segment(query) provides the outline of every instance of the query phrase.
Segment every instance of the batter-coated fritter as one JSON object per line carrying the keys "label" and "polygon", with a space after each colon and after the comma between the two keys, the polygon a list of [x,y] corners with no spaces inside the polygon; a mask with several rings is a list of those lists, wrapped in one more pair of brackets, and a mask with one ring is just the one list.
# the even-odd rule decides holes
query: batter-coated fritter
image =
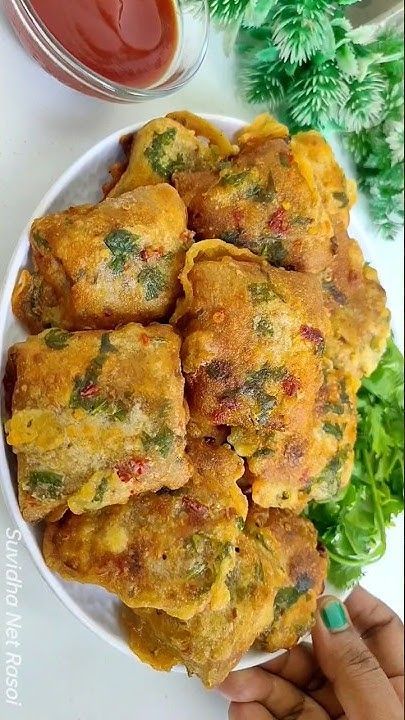
{"label": "batter-coated fritter", "polygon": [[320,284],[316,277],[273,268],[246,250],[238,249],[217,240],[196,243],[188,253],[181,279],[186,297],[179,302],[174,318],[183,334],[182,359],[193,426],[201,426],[201,434],[208,434],[207,425],[228,426],[231,430],[229,440],[239,454],[247,458],[255,502],[265,507],[277,506],[301,509],[310,497],[309,478],[311,474],[311,438],[316,420],[316,398],[322,383],[322,352],[328,321],[323,305]]}
{"label": "batter-coated fritter", "polygon": [[155,187],[142,187],[120,197],[108,199],[95,206],[87,205],[73,208],[35,220],[32,226],[30,240],[35,272],[23,271],[14,290],[12,302],[14,314],[34,333],[52,325],[74,330],[99,328],[108,329],[132,321],[148,322],[163,319],[171,312],[179,290],[178,275],[184,263],[185,252],[191,243],[191,234],[186,228],[186,210],[176,191],[170,185],[162,184]]}
{"label": "batter-coated fritter", "polygon": [[331,357],[336,367],[354,376],[359,384],[363,376],[371,374],[377,365],[385,349],[390,330],[390,313],[386,306],[386,294],[379,282],[377,272],[370,266],[364,262],[364,258],[358,243],[349,237],[345,229],[337,229],[335,237],[335,254],[329,266],[322,274],[322,284],[324,292],[324,301],[330,312],[332,332],[326,343],[326,354]]}
{"label": "batter-coated fritter", "polygon": [[[274,637],[276,627],[273,623],[274,611],[280,617],[281,605],[304,596],[312,599],[307,608],[303,608],[299,619],[304,632],[313,622],[313,604],[322,587],[326,571],[326,560],[316,549],[316,532],[309,522],[286,511],[272,510],[259,510],[253,507],[249,511],[244,533],[239,536],[236,564],[227,581],[230,593],[230,601],[227,607],[217,612],[206,610],[186,622],[182,622],[164,613],[144,609],[133,612],[124,609],[124,621],[130,646],[141,659],[159,670],[167,670],[177,663],[185,663],[189,674],[197,674],[208,688],[220,684],[259,635],[263,644],[266,627],[270,626]],[[278,634],[279,648],[290,646],[292,634],[297,642],[297,626],[284,623],[284,634]]]}
{"label": "batter-coated fritter", "polygon": [[311,165],[299,144],[289,137],[287,128],[278,124],[269,116],[259,116],[254,123],[241,131],[237,138],[240,148],[239,154],[220,168],[209,170],[176,172],[174,176],[175,185],[188,208],[190,228],[196,232],[198,239],[217,237],[237,246],[247,247],[256,254],[264,256],[271,264],[308,272],[319,272],[325,268],[331,257],[330,239],[334,235],[331,222],[323,206]]}
{"label": "batter-coated fritter", "polygon": [[208,122],[186,111],[169,114],[169,116],[152,120],[134,134],[127,168],[109,194],[114,197],[144,185],[151,185],[170,181],[174,172],[215,164],[220,157],[231,155],[236,152],[236,147],[232,145],[226,136]]}
{"label": "batter-coated fritter", "polygon": [[324,380],[318,394],[316,407],[317,419],[312,442],[313,466],[312,476],[309,481],[311,488],[311,499],[321,502],[339,495],[349,482],[353,468],[354,456],[354,446],[357,428],[357,419],[356,400],[357,382],[354,377],[334,368],[332,362],[325,357],[323,370]]}
{"label": "batter-coated fritter", "polygon": [[97,584],[116,594],[130,607],[151,607],[161,609],[179,618],[188,619],[205,608],[209,603],[212,608],[224,607],[230,599],[225,583],[226,576],[235,564],[235,545],[247,512],[247,502],[236,483],[243,471],[243,463],[228,447],[212,448],[203,443],[194,443],[190,448],[190,458],[194,465],[193,479],[181,489],[173,492],[165,490],[156,494],[150,493],[138,498],[133,496],[125,505],[114,506],[79,516],[67,515],[58,522],[47,524],[44,540],[44,556],[49,567],[68,579]]}
{"label": "batter-coated fritter", "polygon": [[336,161],[331,148],[318,132],[311,131],[295,135],[294,140],[302,149],[311,164],[322,197],[323,203],[331,219],[334,229],[334,236],[332,240],[332,258],[321,274],[326,305],[330,311],[333,331],[331,341],[327,343],[327,351],[339,369],[353,374],[359,383],[363,375],[369,375],[375,368],[385,348],[389,332],[390,315],[385,306],[386,295],[379,283],[377,274],[374,269],[365,264],[361,250],[356,241],[349,238],[346,231],[349,223],[349,212],[356,199],[356,190],[354,181],[348,180]]}
{"label": "batter-coated fritter", "polygon": [[206,686],[213,687],[222,681],[252,644],[257,636],[273,619],[273,602],[282,577],[267,552],[254,541],[241,533],[238,542],[238,550],[235,568],[230,574],[227,581],[231,600],[224,609],[215,611],[206,610],[183,622],[165,613],[144,609],[133,612],[124,609],[123,618],[128,635],[128,641],[131,648],[142,660],[152,665],[155,669],[166,670],[178,663],[185,665],[189,673],[198,675]]}
{"label": "batter-coated fritter", "polygon": [[267,629],[261,633],[256,642],[254,647],[271,652],[281,648],[287,649],[295,645],[301,637],[308,633],[313,624],[318,596],[322,593],[327,571],[327,560],[326,551],[317,544],[317,532],[309,520],[278,510],[265,511],[253,506],[249,511],[245,528],[245,532],[254,537],[267,549],[271,557],[276,558],[284,576],[283,585],[278,588],[274,603],[274,619]]}
{"label": "batter-coated fritter", "polygon": [[18,457],[19,502],[24,518],[29,521],[40,520],[52,511],[65,509],[67,504],[75,514],[126,501],[132,495],[167,487],[176,488],[186,483],[190,476],[189,465],[184,455],[186,416],[183,397],[184,384],[179,361],[180,340],[169,326],[155,324],[145,328],[135,323],[109,333],[94,331],[75,333],[52,329],[13,346],[9,351],[8,383],[14,386],[11,418],[6,424],[7,440]]}
{"label": "batter-coated fritter", "polygon": [[334,228],[338,225],[346,229],[349,223],[349,212],[356,200],[356,185],[354,181],[347,179],[342,169],[336,161],[331,147],[323,137],[316,131],[300,132],[294,136],[294,142],[305,154],[312,167],[315,179],[321,195],[323,204],[332,221]]}

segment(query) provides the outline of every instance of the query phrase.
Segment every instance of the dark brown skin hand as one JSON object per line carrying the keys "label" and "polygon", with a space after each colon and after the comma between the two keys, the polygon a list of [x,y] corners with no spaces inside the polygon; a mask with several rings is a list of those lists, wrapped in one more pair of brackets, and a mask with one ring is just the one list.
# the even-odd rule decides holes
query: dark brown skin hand
{"label": "dark brown skin hand", "polygon": [[359,586],[351,594],[344,605],[333,597],[325,596],[319,599],[316,624],[312,633],[313,647],[304,643],[263,666],[231,673],[219,688],[231,701],[229,708],[229,720],[399,720],[403,719],[404,681],[404,661],[403,654],[404,632],[401,621],[390,608]]}

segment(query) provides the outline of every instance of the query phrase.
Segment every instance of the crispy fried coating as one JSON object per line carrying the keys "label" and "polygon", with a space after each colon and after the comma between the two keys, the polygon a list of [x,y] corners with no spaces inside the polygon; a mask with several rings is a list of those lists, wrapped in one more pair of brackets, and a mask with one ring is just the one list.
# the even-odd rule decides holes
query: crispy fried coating
{"label": "crispy fried coating", "polygon": [[339,369],[351,373],[360,383],[362,376],[371,374],[384,351],[389,332],[390,315],[385,305],[386,295],[379,283],[376,271],[364,263],[364,259],[358,243],[349,237],[346,231],[349,223],[349,212],[356,199],[356,189],[354,181],[347,179],[335,159],[331,147],[319,133],[312,131],[297,134],[293,141],[298,144],[310,162],[326,209],[332,221],[334,233],[332,240],[332,258],[321,274],[326,305],[330,311],[333,333],[326,350]]}
{"label": "crispy fried coating", "polygon": [[328,323],[319,282],[316,277],[273,268],[246,250],[237,249],[218,240],[208,240],[196,244],[187,254],[185,267],[181,277],[186,296],[179,303],[173,318],[183,335],[182,360],[193,427],[201,427],[201,435],[212,435],[208,425],[230,427],[229,440],[240,456],[248,458],[254,501],[265,507],[277,506],[301,509],[311,496],[308,484],[311,468],[308,464],[311,453],[311,438],[316,420],[316,398],[322,383],[322,351]]}
{"label": "crispy fried coating", "polygon": [[243,464],[230,448],[212,448],[201,441],[190,445],[189,452],[194,468],[192,480],[180,490],[146,494],[141,497],[131,497],[125,505],[113,506],[79,516],[67,515],[58,522],[47,524],[44,540],[44,556],[49,567],[68,579],[97,584],[118,595],[122,601],[130,607],[151,607],[163,610],[181,619],[188,619],[208,605],[214,609],[223,607],[230,599],[224,579],[235,564],[235,544],[247,513],[247,501],[236,483],[243,471]]}
{"label": "crispy fried coating", "polygon": [[357,429],[357,419],[356,400],[357,382],[354,377],[334,368],[330,359],[324,358],[323,370],[324,378],[323,383],[318,394],[316,407],[317,419],[312,442],[312,476],[309,482],[311,489],[311,498],[317,502],[323,502],[340,494],[350,481],[354,459],[354,446]]}
{"label": "crispy fried coating", "polygon": [[323,590],[327,571],[327,557],[325,549],[318,545],[316,530],[308,520],[276,509],[265,511],[253,505],[249,512],[245,528],[245,532],[254,537],[267,549],[271,557],[277,558],[284,576],[283,585],[278,588],[274,603],[274,618],[269,627],[260,634],[255,644],[256,648],[272,652],[282,648],[287,649],[295,645],[301,637],[305,635],[313,625],[317,599]]}
{"label": "crispy fried coating", "polygon": [[287,128],[278,124],[269,116],[261,116],[250,126],[243,129],[237,138],[240,148],[239,154],[216,169],[190,170],[177,171],[174,175],[174,183],[189,210],[189,226],[196,232],[198,239],[218,237],[234,245],[248,248],[256,254],[264,256],[272,264],[306,272],[319,272],[326,267],[331,257],[330,239],[334,235],[331,222],[324,208],[311,164],[299,144],[289,138]]}
{"label": "crispy fried coating", "polygon": [[152,120],[134,134],[127,168],[109,193],[111,197],[116,197],[133,189],[145,185],[151,185],[170,181],[174,172],[214,164],[221,157],[234,154],[236,149],[222,132],[206,121],[186,111],[170,113],[167,117]]}
{"label": "crispy fried coating", "polygon": [[7,440],[17,455],[19,500],[23,517],[29,521],[41,520],[52,511],[64,509],[68,505],[73,512],[78,513],[116,503],[124,503],[132,495],[165,487],[176,488],[186,483],[190,476],[189,464],[185,457],[185,431],[187,416],[184,404],[184,384],[179,361],[180,340],[169,326],[155,324],[145,328],[135,323],[109,333],[91,331],[75,333],[52,329],[13,346],[9,353],[9,376],[13,375],[12,415],[6,426]]}
{"label": "crispy fried coating", "polygon": [[236,564],[227,581],[231,599],[224,609],[214,611],[206,609],[185,622],[159,611],[143,609],[132,612],[124,608],[123,619],[128,635],[128,641],[131,648],[141,659],[159,670],[170,669],[174,664],[183,663],[190,674],[197,674],[207,687],[213,687],[222,681],[252,644],[260,632],[271,623],[273,616],[273,604],[277,588],[281,581],[281,575],[267,552],[254,541],[240,533]]}
{"label": "crispy fried coating", "polygon": [[163,185],[139,188],[118,198],[108,199],[97,205],[80,206],[35,220],[31,229],[30,239],[35,273],[23,271],[13,293],[13,311],[31,332],[38,332],[51,324],[71,330],[92,329],[109,329],[131,321],[149,322],[164,319],[172,310],[179,290],[178,275],[183,265],[185,252],[191,243],[192,234],[186,229],[186,210],[176,191],[170,185]]}
{"label": "crispy fried coating", "polygon": [[325,294],[325,302],[330,310],[334,334],[327,350],[338,368],[351,372],[359,379],[373,371],[384,350],[389,330],[389,314],[385,307],[385,296],[374,270],[365,265],[358,245],[347,237],[346,231],[349,221],[349,211],[356,199],[355,183],[347,179],[335,159],[331,147],[318,132],[310,131],[289,137],[287,128],[277,123],[269,116],[261,115],[249,126],[242,129],[236,138],[240,148],[239,154],[219,168],[175,172],[175,185],[189,210],[190,226],[199,238],[219,237],[234,245],[247,247],[256,254],[262,255],[273,265],[320,274]]}
{"label": "crispy fried coating", "polygon": [[335,254],[330,265],[321,275],[325,303],[330,312],[332,332],[326,343],[326,353],[333,361],[336,367],[354,376],[359,384],[363,376],[371,374],[377,365],[385,349],[390,330],[390,313],[386,306],[386,294],[379,282],[377,272],[365,262],[360,248],[357,242],[349,237],[345,229],[336,229],[335,242]]}
{"label": "crispy fried coating", "polygon": [[307,131],[294,135],[294,142],[305,154],[313,169],[315,180],[319,188],[324,206],[332,221],[334,228],[337,224],[347,229],[349,222],[349,213],[357,198],[355,181],[347,179],[342,169],[336,161],[331,147],[323,137],[317,131]]}
{"label": "crispy fried coating", "polygon": [[[143,660],[159,670],[168,670],[176,663],[184,663],[189,673],[198,675],[206,686],[211,687],[220,683],[259,636],[261,645],[278,640],[277,648],[288,647],[300,637],[298,622],[303,633],[312,625],[314,605],[323,585],[326,572],[326,559],[316,548],[316,533],[311,523],[288,512],[274,509],[263,510],[253,507],[249,511],[244,532],[239,535],[236,565],[227,579],[231,600],[224,609],[214,612],[207,609],[184,622],[156,610],[144,609],[133,612],[124,608],[123,619],[131,649]],[[301,608],[301,613],[292,620],[284,611],[296,601],[299,608],[301,597],[307,599],[307,605]]]}

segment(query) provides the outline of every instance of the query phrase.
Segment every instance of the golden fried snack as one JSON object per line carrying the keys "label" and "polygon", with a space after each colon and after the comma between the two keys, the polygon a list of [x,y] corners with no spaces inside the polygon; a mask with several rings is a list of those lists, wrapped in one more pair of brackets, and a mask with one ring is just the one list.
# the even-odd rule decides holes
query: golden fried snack
{"label": "golden fried snack", "polygon": [[310,497],[309,490],[311,439],[316,421],[316,398],[322,383],[322,351],[329,323],[322,302],[321,287],[316,277],[273,268],[246,250],[234,248],[219,240],[207,240],[196,244],[187,253],[185,267],[180,277],[186,296],[179,302],[173,318],[183,335],[182,358],[193,429],[200,427],[202,435],[212,435],[208,426],[227,426],[231,431],[228,439],[240,456],[247,457],[254,501],[265,507],[274,506],[302,509]]}
{"label": "golden fried snack", "polygon": [[[170,647],[169,640],[171,633],[171,628],[163,628],[162,637],[157,634],[161,624],[180,624],[175,617],[167,615],[162,610],[142,609],[133,610],[124,604],[121,609],[121,617],[122,627],[127,637],[128,645],[135,655],[144,663],[159,671],[169,671],[175,666],[181,663],[181,659],[175,650]],[[153,625],[155,620],[159,621],[156,634]],[[187,628],[189,623],[180,623]],[[161,621],[159,616],[163,616]]]}
{"label": "golden fried snack", "polygon": [[284,577],[282,586],[278,588],[274,602],[274,619],[267,629],[260,634],[255,644],[256,648],[272,652],[282,648],[287,649],[295,645],[310,629],[314,621],[317,599],[323,590],[327,571],[327,557],[325,549],[317,544],[317,531],[308,520],[276,509],[264,512],[261,508],[253,506],[249,511],[245,527],[245,532],[263,544],[270,556],[277,559]]}
{"label": "golden fried snack", "polygon": [[7,442],[12,446],[18,460],[19,503],[24,518],[29,521],[41,520],[52,511],[62,511],[68,506],[75,514],[117,503],[125,503],[131,495],[157,490],[163,487],[176,488],[186,483],[190,476],[189,464],[184,455],[186,416],[183,397],[184,382],[180,370],[179,354],[180,340],[169,326],[155,324],[145,328],[135,323],[109,333],[90,331],[72,334],[58,329],[51,329],[13,346],[9,352],[8,374],[9,384],[14,385],[11,419],[6,423]]}
{"label": "golden fried snack", "polygon": [[334,229],[334,235],[331,242],[332,258],[321,274],[326,305],[330,311],[333,333],[331,341],[327,343],[327,352],[339,368],[354,375],[359,384],[363,375],[369,375],[375,368],[385,348],[389,332],[390,315],[385,306],[385,293],[379,284],[377,274],[374,269],[365,264],[361,250],[356,241],[349,238],[346,231],[349,223],[349,212],[356,199],[356,187],[354,181],[347,179],[335,159],[331,147],[320,134],[314,131],[297,133],[293,140],[302,149],[311,164],[322,197],[323,203],[331,219]]}
{"label": "golden fried snack", "polygon": [[[299,639],[298,627],[286,621],[281,629],[279,618],[289,599],[291,606],[301,598],[308,598],[308,604],[296,618],[304,632],[312,625],[314,603],[322,588],[326,572],[326,560],[316,549],[316,533],[311,523],[288,512],[277,510],[262,510],[252,507],[249,511],[244,533],[240,534],[236,564],[227,580],[231,600],[225,609],[215,612],[207,609],[184,622],[156,610],[138,609],[134,612],[124,608],[123,619],[130,646],[140,659],[160,670],[167,670],[177,663],[184,663],[189,673],[198,675],[206,686],[211,687],[220,683],[259,636],[263,646],[267,638],[267,626],[272,628],[269,640],[275,637],[275,628],[278,628],[278,648],[289,647],[293,634],[295,642]],[[275,612],[278,618],[273,620]]]}
{"label": "golden fried snack", "polygon": [[312,131],[302,132],[295,135],[293,139],[295,145],[300,147],[305,154],[312,167],[316,182],[319,188],[323,204],[332,220],[333,226],[339,225],[344,228],[348,228],[349,220],[349,212],[355,202],[357,197],[355,181],[347,179],[342,169],[336,161],[331,147],[319,132]]}
{"label": "golden fried snack", "polygon": [[246,247],[256,254],[264,256],[271,264],[308,272],[319,272],[326,267],[331,257],[330,239],[334,235],[331,222],[324,208],[311,164],[299,144],[289,138],[287,128],[277,123],[269,116],[259,116],[254,123],[241,131],[237,138],[240,148],[239,154],[216,169],[191,170],[175,171],[174,182],[189,211],[189,226],[196,232],[198,239],[218,237],[234,245]]}
{"label": "golden fried snack", "polygon": [[95,206],[87,205],[73,208],[35,220],[32,226],[30,237],[35,273],[23,271],[14,289],[12,301],[14,314],[34,333],[52,325],[74,330],[87,329],[108,329],[132,321],[148,322],[163,319],[171,312],[179,290],[178,275],[183,265],[185,252],[191,243],[192,234],[186,229],[186,213],[184,205],[175,190],[170,185],[162,184],[155,187],[142,187],[118,198],[108,199]]}
{"label": "golden fried snack", "polygon": [[134,134],[133,141],[127,168],[109,194],[112,198],[144,185],[151,185],[170,181],[173,173],[177,171],[194,168],[214,163],[221,157],[235,154],[237,148],[233,146],[223,133],[206,121],[186,111],[170,113],[167,117],[152,120]]}
{"label": "golden fried snack", "polygon": [[243,463],[228,447],[212,448],[202,442],[190,446],[190,458],[194,465],[193,479],[181,489],[173,492],[165,489],[156,494],[149,493],[140,497],[132,497],[125,505],[113,506],[79,516],[67,515],[58,522],[48,524],[44,538],[44,557],[49,567],[68,579],[97,584],[116,594],[130,607],[149,607],[161,609],[184,620],[203,610],[209,603],[212,608],[222,608],[229,600],[229,593],[225,584],[226,576],[235,564],[235,544],[247,513],[247,502],[236,483],[243,471]]}
{"label": "golden fried snack", "polygon": [[141,660],[150,664],[157,670],[169,670],[174,664],[183,663],[189,673],[198,675],[206,687],[213,687],[223,680],[253,643],[258,634],[271,623],[273,616],[273,602],[282,577],[268,552],[251,539],[240,533],[236,563],[227,580],[231,601],[222,609],[215,611],[207,609],[185,622],[159,611],[143,609],[134,612],[124,608],[123,617],[130,647]]}
{"label": "golden fried snack", "polygon": [[325,303],[330,312],[332,332],[326,343],[326,354],[331,357],[336,367],[354,376],[359,386],[362,376],[371,374],[377,365],[385,349],[390,330],[390,313],[386,306],[386,294],[379,282],[377,272],[365,262],[360,248],[357,242],[349,237],[345,229],[336,229],[335,242],[335,254],[329,266],[321,275]]}
{"label": "golden fried snack", "polygon": [[354,444],[356,439],[357,425],[356,393],[358,388],[357,380],[351,375],[335,369],[330,359],[324,358],[324,364],[323,368],[324,380],[319,392],[317,400],[317,422],[312,440],[313,471],[309,482],[311,489],[311,498],[317,502],[322,502],[340,494],[350,481],[354,459]]}

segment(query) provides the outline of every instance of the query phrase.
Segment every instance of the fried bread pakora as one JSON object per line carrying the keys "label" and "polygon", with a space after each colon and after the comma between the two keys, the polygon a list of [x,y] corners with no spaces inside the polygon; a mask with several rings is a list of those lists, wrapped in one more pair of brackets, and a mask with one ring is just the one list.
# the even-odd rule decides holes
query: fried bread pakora
{"label": "fried bread pakora", "polygon": [[321,287],[316,277],[270,267],[267,263],[246,250],[234,248],[219,240],[207,240],[196,244],[187,254],[185,267],[180,277],[185,293],[172,318],[183,334],[182,363],[193,427],[201,426],[201,435],[207,435],[207,425],[228,427],[231,431],[228,439],[240,456],[247,457],[254,501],[265,507],[272,506],[290,507],[300,511],[310,498],[309,479],[311,468],[308,463],[311,452],[311,438],[316,420],[316,398],[322,383],[322,351],[328,328],[328,320],[322,301]]}
{"label": "fried bread pakora", "polygon": [[379,282],[377,272],[366,263],[358,243],[349,237],[345,229],[337,229],[335,236],[335,254],[330,265],[321,275],[325,303],[330,312],[332,331],[326,343],[326,354],[331,357],[336,367],[354,376],[359,384],[364,375],[369,376],[377,365],[385,349],[390,330],[390,313],[386,306],[386,294]]}
{"label": "fried bread pakora", "polygon": [[185,440],[187,413],[184,404],[184,382],[180,369],[180,340],[171,327],[157,324],[145,328],[135,323],[109,333],[91,331],[75,333],[52,329],[13,346],[9,352],[8,376],[13,389],[11,418],[6,424],[7,442],[12,446],[18,460],[19,503],[24,518],[29,521],[41,520],[52,511],[69,508],[77,514],[111,504],[126,502],[130,495],[157,490],[164,486],[174,488],[184,485],[190,477],[189,463],[185,457]]}
{"label": "fried bread pakora", "polygon": [[146,609],[129,611],[124,608],[123,619],[130,647],[142,660],[149,663],[156,669],[165,670],[179,663],[185,665],[189,673],[198,675],[206,686],[213,687],[222,681],[252,644],[257,636],[271,623],[273,616],[273,604],[281,576],[268,553],[253,540],[241,533],[238,542],[238,550],[235,568],[230,572],[227,582],[231,599],[224,609],[213,611],[207,609],[184,622],[159,611]]}
{"label": "fried bread pakora", "polygon": [[163,610],[181,619],[188,619],[208,605],[214,609],[221,608],[229,602],[229,593],[225,583],[226,577],[235,564],[235,546],[247,513],[247,501],[236,483],[243,471],[243,463],[229,447],[212,448],[203,442],[194,442],[189,448],[190,459],[194,467],[193,477],[187,485],[176,491],[165,490],[131,498],[125,505],[113,506],[79,516],[66,515],[58,523],[48,523],[44,538],[44,557],[49,567],[68,579],[97,584],[118,595],[122,601],[130,607],[151,607]]}
{"label": "fried bread pakora", "polygon": [[172,311],[179,290],[178,275],[184,263],[185,252],[192,242],[192,234],[186,228],[186,209],[176,191],[166,183],[156,186],[139,188],[118,198],[108,199],[95,206],[88,205],[74,208],[35,220],[32,226],[30,240],[35,273],[23,271],[14,289],[12,302],[15,315],[33,332],[38,332],[53,324],[70,330],[93,329],[107,329],[132,321],[147,322],[164,319]]}
{"label": "fried bread pakora", "polygon": [[330,311],[333,333],[326,349],[338,368],[354,375],[360,384],[362,376],[371,374],[384,351],[389,333],[390,314],[385,306],[386,295],[379,283],[376,271],[365,263],[361,250],[357,242],[349,237],[346,231],[349,223],[349,212],[356,199],[356,190],[354,181],[348,180],[336,161],[331,148],[318,132],[310,131],[294,135],[294,142],[300,146],[311,164],[321,193],[324,205],[332,221],[334,233],[332,240],[332,258],[321,274],[325,303]]}
{"label": "fried bread pakora", "polygon": [[261,633],[255,643],[256,648],[272,652],[281,648],[287,649],[295,645],[310,629],[314,621],[317,599],[323,590],[327,571],[327,554],[323,547],[318,545],[316,531],[312,523],[302,517],[297,517],[288,512],[272,509],[265,511],[253,505],[249,510],[244,532],[258,540],[273,558],[277,558],[283,573],[283,585],[278,587],[274,602],[274,618],[268,628]]}
{"label": "fried bread pakora", "polygon": [[293,136],[294,144],[304,152],[313,169],[315,180],[319,188],[324,206],[332,221],[333,226],[339,225],[343,228],[347,228],[349,223],[349,213],[357,198],[356,185],[355,181],[347,179],[342,169],[337,163],[330,145],[318,132],[314,131],[299,132]]}
{"label": "fried bread pakora", "polygon": [[[184,623],[164,613],[149,609],[123,610],[123,619],[130,646],[140,659],[160,670],[167,670],[179,663],[184,663],[189,673],[198,675],[206,686],[211,687],[220,683],[259,636],[262,645],[275,639],[277,634],[278,648],[289,647],[293,637],[295,642],[312,624],[317,595],[321,592],[326,572],[326,561],[324,555],[316,549],[316,533],[311,523],[288,512],[274,509],[260,510],[253,506],[249,510],[244,532],[239,535],[236,565],[228,577],[230,601],[227,607],[217,612],[206,610]],[[308,602],[293,619],[284,613],[288,602],[298,608],[301,596]]]}
{"label": "fried bread pakora", "polygon": [[289,137],[287,128],[277,123],[269,116],[260,116],[251,125],[241,131],[237,137],[240,153],[217,169],[212,169],[176,171],[172,180],[188,208],[190,228],[195,231],[198,239],[217,237],[236,246],[246,247],[256,254],[264,256],[272,265],[286,267],[305,272],[319,272],[326,267],[331,257],[330,239],[333,235],[332,224],[324,208],[311,165],[299,144]]}
{"label": "fried bread pakora", "polygon": [[357,425],[357,415],[356,402],[357,382],[354,377],[334,368],[332,362],[325,357],[323,369],[324,380],[319,392],[317,400],[317,420],[312,442],[312,476],[309,482],[311,489],[311,499],[320,502],[338,496],[350,481],[354,459],[354,444],[356,439]]}
{"label": "fried bread pakora", "polygon": [[187,111],[170,113],[167,117],[152,120],[134,134],[127,167],[115,185],[110,191],[109,196],[115,197],[141,186],[169,182],[174,172],[187,169],[198,168],[215,164],[220,158],[235,154],[237,149],[222,132],[206,121]]}

